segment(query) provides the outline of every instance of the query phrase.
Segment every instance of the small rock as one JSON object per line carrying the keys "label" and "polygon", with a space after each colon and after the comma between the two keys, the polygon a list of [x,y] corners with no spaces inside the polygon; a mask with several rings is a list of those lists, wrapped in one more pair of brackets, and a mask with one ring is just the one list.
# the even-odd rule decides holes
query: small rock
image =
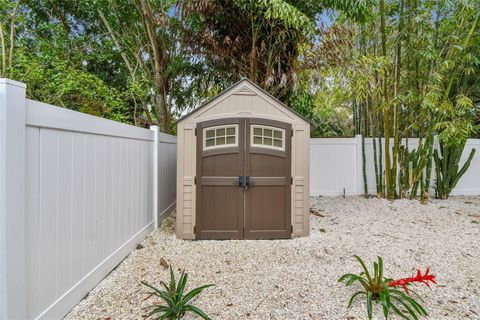
{"label": "small rock", "polygon": [[325,214],[324,216],[321,212],[320,214],[320,211],[314,208],[310,208],[310,213],[316,216],[321,217],[325,217]]}
{"label": "small rock", "polygon": [[169,263],[167,261],[163,256],[160,260],[160,265],[165,269],[167,269],[169,267]]}

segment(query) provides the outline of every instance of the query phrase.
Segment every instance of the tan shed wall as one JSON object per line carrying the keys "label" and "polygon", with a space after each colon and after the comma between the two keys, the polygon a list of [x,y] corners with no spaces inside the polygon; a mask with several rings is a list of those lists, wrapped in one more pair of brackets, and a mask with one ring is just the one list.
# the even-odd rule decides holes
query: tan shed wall
{"label": "tan shed wall", "polygon": [[290,123],[294,132],[292,140],[292,174],[293,178],[291,207],[293,231],[292,237],[305,236],[309,235],[309,154],[310,124],[283,106],[263,92],[247,82],[243,82],[234,87],[201,109],[179,122],[177,128],[177,146],[178,150],[177,165],[177,216],[176,229],[177,237],[183,239],[194,239],[195,213],[195,189],[194,178],[196,174],[196,145],[195,128],[198,122],[216,119],[245,117],[270,119]]}

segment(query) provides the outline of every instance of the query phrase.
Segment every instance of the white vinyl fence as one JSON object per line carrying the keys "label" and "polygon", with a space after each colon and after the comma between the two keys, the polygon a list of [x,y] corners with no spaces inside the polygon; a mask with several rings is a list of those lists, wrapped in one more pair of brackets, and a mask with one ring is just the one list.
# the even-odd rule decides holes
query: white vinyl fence
{"label": "white vinyl fence", "polygon": [[[310,161],[310,188],[312,196],[328,196],[349,195],[364,195],[362,151],[362,140],[360,135],[353,138],[311,138]],[[469,168],[457,185],[451,194],[458,195],[480,195],[480,139],[469,139],[463,153],[461,163],[462,165],[466,160],[472,148],[477,150]],[[365,138],[366,170],[369,194],[376,194],[375,177],[373,158],[373,143],[371,138]],[[409,139],[409,149],[418,147],[418,139]],[[432,187],[435,183],[435,168],[433,165],[432,178]],[[382,138],[382,147],[384,142]]]}
{"label": "white vinyl fence", "polygon": [[134,249],[164,216],[174,208],[176,184],[176,138],[159,132],[156,127],[148,130],[25,99],[25,84],[0,78],[0,319],[60,319],[77,303],[105,276]]}

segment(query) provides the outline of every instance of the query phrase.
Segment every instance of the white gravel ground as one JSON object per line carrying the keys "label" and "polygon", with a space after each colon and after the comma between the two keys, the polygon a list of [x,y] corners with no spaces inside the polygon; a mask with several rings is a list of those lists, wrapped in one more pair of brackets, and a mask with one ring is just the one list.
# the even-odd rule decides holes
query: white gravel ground
{"label": "white gravel ground", "polygon": [[[385,275],[394,278],[413,276],[416,268],[430,267],[439,284],[430,290],[419,285],[417,292],[426,298],[424,305],[429,311],[431,319],[480,319],[480,197],[455,197],[445,201],[434,200],[426,206],[416,201],[400,200],[394,202],[360,197],[334,198],[325,197],[312,200],[314,207],[320,210],[325,217],[311,216],[311,236],[290,240],[260,241],[187,241],[177,240],[172,229],[172,218],[166,219],[162,229],[151,234],[143,243],[144,248],[135,251],[108,276],[81,302],[67,315],[66,319],[142,319],[146,312],[143,308],[154,303],[153,299],[145,300],[144,288],[139,282],[143,280],[157,285],[168,277],[168,271],[159,264],[162,257],[178,269],[186,269],[190,276],[189,288],[213,282],[216,286],[205,291],[194,303],[215,319],[366,319],[366,310],[363,303],[358,300],[350,310],[345,307],[354,289],[337,283],[339,276],[347,272],[359,272],[360,268],[351,255],[359,254],[370,266],[378,254],[384,258]],[[378,308],[376,320],[382,318]]]}

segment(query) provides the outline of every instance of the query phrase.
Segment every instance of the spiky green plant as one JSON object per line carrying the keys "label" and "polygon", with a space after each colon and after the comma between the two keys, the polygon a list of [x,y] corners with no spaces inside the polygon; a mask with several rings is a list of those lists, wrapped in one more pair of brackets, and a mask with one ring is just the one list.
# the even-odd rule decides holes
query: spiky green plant
{"label": "spiky green plant", "polygon": [[451,145],[445,146],[441,143],[440,146],[441,156],[436,148],[433,155],[436,167],[436,197],[442,199],[447,199],[455,186],[466,171],[470,165],[476,151],[476,149],[472,149],[467,160],[460,169],[459,164],[466,143],[459,145]]}
{"label": "spiky green plant", "polygon": [[414,193],[413,197],[417,196],[418,190],[412,190],[414,169],[418,162],[419,155],[416,149],[409,150],[406,146],[401,146],[399,154],[399,170],[400,172],[399,177],[399,181],[400,197],[404,198],[410,195],[410,193]]}
{"label": "spiky green plant", "polygon": [[[410,293],[414,293],[421,300],[415,292],[406,287],[413,282],[421,282],[428,285],[428,281],[435,283],[435,276],[428,274],[428,269],[424,276],[418,271],[417,276],[414,277],[395,280],[383,277],[383,261],[380,256],[374,264],[374,272],[372,276],[362,259],[358,256],[354,256],[360,264],[363,271],[358,274],[349,273],[342,275],[337,282],[345,282],[346,287],[358,282],[362,286],[362,290],[357,291],[351,296],[347,307],[350,308],[356,299],[362,296],[366,298],[367,313],[368,319],[372,319],[373,313],[373,303],[378,300],[382,306],[384,318],[387,319],[390,312],[392,311],[403,319],[418,319],[418,316],[428,316],[427,312],[416,300],[411,297]],[[399,286],[403,288],[405,292],[395,289]]]}
{"label": "spiky green plant", "polygon": [[170,265],[170,281],[168,285],[161,280],[161,284],[165,290],[159,289],[143,281],[141,283],[151,289],[152,291],[148,292],[149,297],[155,296],[161,299],[165,304],[155,304],[150,307],[152,309],[147,317],[155,316],[155,319],[176,320],[182,319],[187,312],[195,314],[203,319],[209,320],[210,318],[200,309],[188,303],[204,290],[209,287],[213,286],[213,284],[206,285],[198,287],[184,294],[188,278],[188,274],[183,270],[177,284],[172,267]]}

